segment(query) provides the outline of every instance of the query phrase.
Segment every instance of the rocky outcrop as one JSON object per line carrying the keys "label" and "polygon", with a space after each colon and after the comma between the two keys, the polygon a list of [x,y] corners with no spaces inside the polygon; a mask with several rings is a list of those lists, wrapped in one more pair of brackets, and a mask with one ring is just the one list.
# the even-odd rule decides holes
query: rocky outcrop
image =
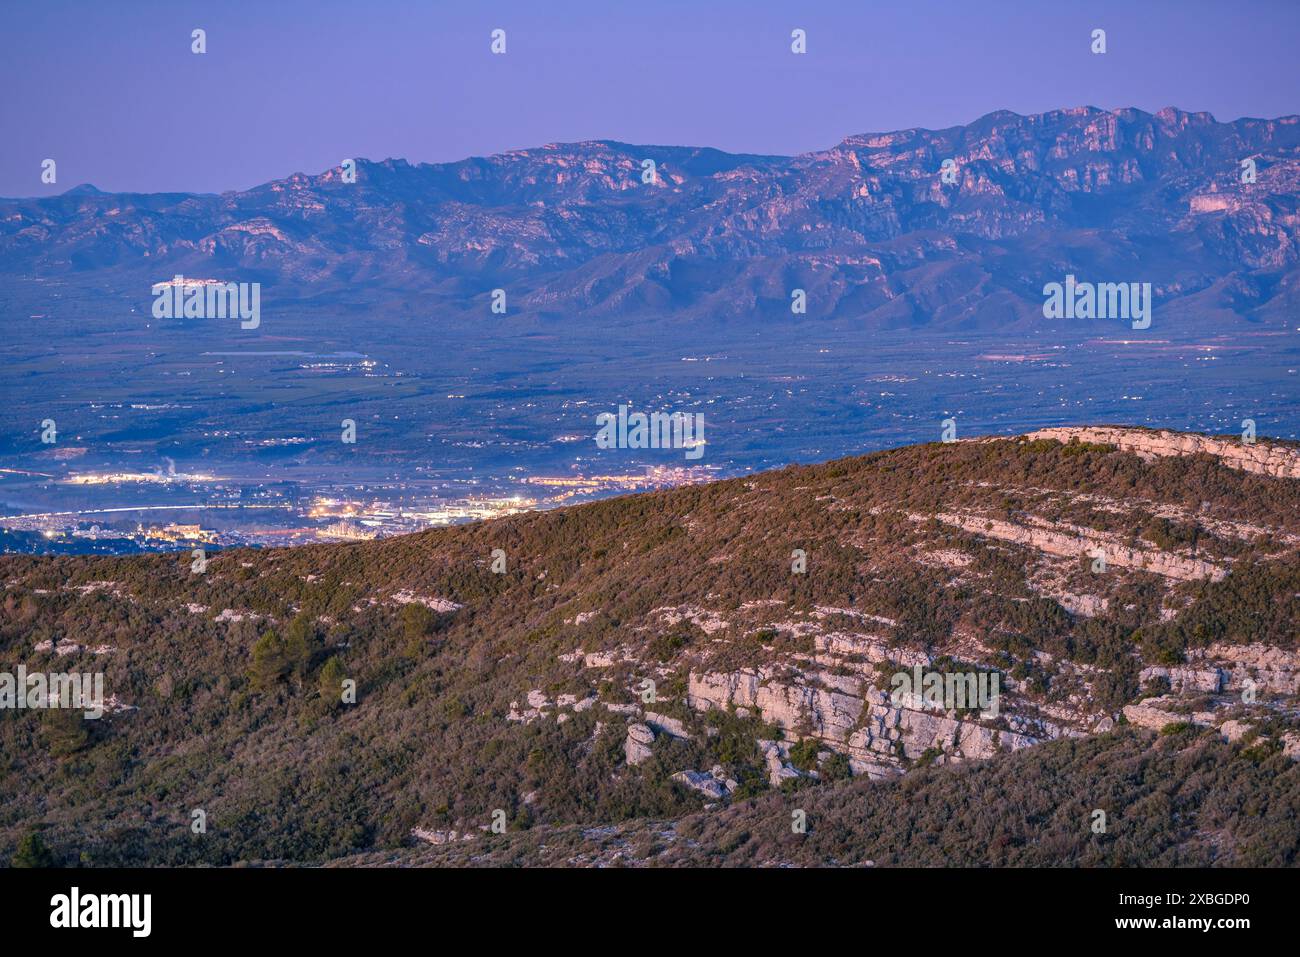
{"label": "rocky outcrop", "polygon": [[[1226,571],[1210,562],[1180,556],[1155,549],[1136,548],[1122,543],[1114,536],[1077,526],[1062,523],[1054,524],[1029,516],[1023,525],[981,515],[966,513],[939,513],[934,516],[937,520],[975,534],[1026,546],[1061,558],[1077,558],[1100,551],[1108,565],[1148,572],[1183,581],[1203,580],[1218,581],[1226,577]],[[914,521],[926,521],[928,516],[908,515]]]}
{"label": "rocky outcrop", "polygon": [[654,740],[654,734],[650,727],[640,722],[634,722],[628,725],[624,747],[627,764],[633,766],[641,764],[652,756],[651,746]]}
{"label": "rocky outcrop", "polygon": [[1213,661],[1224,671],[1223,690],[1228,691],[1241,691],[1252,685],[1257,692],[1287,695],[1300,694],[1300,651],[1289,650],[1259,643],[1244,645],[1231,645],[1219,643],[1205,649],[1189,652],[1191,661]]}
{"label": "rocky outcrop", "polygon": [[1224,722],[1219,728],[1220,733],[1226,741],[1233,742],[1241,740],[1250,730],[1252,726],[1249,722],[1236,720],[1230,720]]}
{"label": "rocky outcrop", "polygon": [[1182,693],[1217,693],[1224,688],[1224,674],[1217,667],[1206,667],[1178,666],[1174,667],[1152,666],[1143,669],[1140,673],[1139,680],[1144,683],[1155,678],[1163,678],[1167,680],[1171,691]]}
{"label": "rocky outcrop", "polygon": [[681,720],[653,712],[647,711],[644,716],[645,721],[654,731],[681,739],[689,739],[690,735],[687,731],[684,724]]}
{"label": "rocky outcrop", "polygon": [[434,845],[440,845],[453,843],[459,840],[469,840],[477,836],[471,831],[459,832],[455,829],[447,830],[434,830],[418,828],[413,828],[411,833],[413,837],[422,842]]}
{"label": "rocky outcrop", "polygon": [[1169,725],[1185,722],[1195,723],[1191,716],[1171,710],[1177,700],[1172,696],[1162,696],[1160,697],[1143,699],[1141,702],[1124,706],[1123,711],[1124,716],[1130,724],[1158,732]]}
{"label": "rocky outcrop", "polygon": [[456,602],[439,597],[427,596],[420,595],[410,591],[403,590],[391,594],[391,601],[400,605],[416,603],[442,614],[448,614],[460,609],[462,605]]}
{"label": "rocky outcrop", "polygon": [[718,800],[728,797],[739,786],[736,781],[727,777],[723,768],[716,764],[708,773],[691,770],[683,770],[672,775],[672,780],[679,782],[713,800]]}
{"label": "rocky outcrop", "polygon": [[1038,430],[1027,435],[1029,439],[1053,439],[1065,443],[1075,439],[1081,442],[1112,445],[1123,451],[1132,452],[1148,460],[1160,457],[1206,454],[1216,457],[1224,464],[1234,468],[1280,478],[1300,478],[1300,449],[1258,441],[1249,443],[1236,439],[1226,439],[1179,432],[1103,427],[1062,427]]}
{"label": "rocky outcrop", "polygon": [[1283,754],[1292,761],[1300,761],[1300,733],[1294,732],[1286,732],[1281,737],[1281,741],[1283,745]]}
{"label": "rocky outcrop", "polygon": [[[1248,736],[1262,729],[1252,717],[1224,719],[1237,702],[1233,699],[1219,699],[1211,710],[1187,712],[1179,709],[1179,699],[1174,694],[1144,699],[1138,703],[1125,706],[1123,712],[1129,723],[1158,733],[1171,725],[1186,723],[1202,728],[1216,728],[1219,735],[1227,742],[1247,745],[1254,742]],[[1284,731],[1271,738],[1264,733],[1256,740],[1279,746],[1284,756],[1294,761],[1300,761],[1300,731]],[[1274,713],[1266,708],[1261,714]]]}
{"label": "rocky outcrop", "polygon": [[684,605],[676,607],[662,607],[653,609],[650,614],[659,617],[667,625],[671,627],[685,622],[700,628],[707,636],[728,628],[728,622],[715,613],[698,607]]}
{"label": "rocky outcrop", "polygon": [[[529,724],[535,721],[554,715],[558,723],[565,723],[571,716],[567,713],[556,713],[570,708],[574,713],[581,713],[596,704],[598,699],[594,692],[580,698],[574,694],[560,694],[554,702],[550,701],[541,689],[529,690],[526,700],[527,708],[521,710],[518,700],[510,702],[507,721]],[[635,713],[638,709],[630,705],[630,713]]]}
{"label": "rocky outcrop", "polygon": [[[848,756],[852,771],[878,777],[890,776],[928,751],[937,753],[940,761],[982,758],[1024,747],[1068,732],[1049,722],[1004,715],[1009,728],[994,728],[942,712],[895,707],[886,693],[864,683],[861,679],[822,672],[802,680],[779,677],[775,670],[759,669],[720,673],[691,673],[688,678],[687,704],[697,710],[736,708],[757,710],[764,720],[780,726],[790,740],[811,737]],[[799,773],[786,767],[777,742],[760,742],[773,785]]]}
{"label": "rocky outcrop", "polygon": [[1189,649],[1187,664],[1173,667],[1153,666],[1141,670],[1140,681],[1163,677],[1169,681],[1170,691],[1177,693],[1216,694],[1222,692],[1239,693],[1251,688],[1258,694],[1300,695],[1300,652],[1257,643],[1248,645],[1216,644],[1204,649]]}
{"label": "rocky outcrop", "polygon": [[788,762],[788,747],[779,742],[770,740],[759,740],[757,744],[768,772],[769,785],[774,788],[780,788],[783,783],[788,780],[793,780],[803,776],[799,770]]}
{"label": "rocky outcrop", "polygon": [[[34,645],[34,651],[38,653],[47,653],[52,652],[57,655],[62,656],[77,654],[83,650],[84,646],[69,639],[60,639],[57,644],[52,639],[46,639]],[[107,646],[101,646],[91,653],[102,653],[99,648],[107,648]]]}

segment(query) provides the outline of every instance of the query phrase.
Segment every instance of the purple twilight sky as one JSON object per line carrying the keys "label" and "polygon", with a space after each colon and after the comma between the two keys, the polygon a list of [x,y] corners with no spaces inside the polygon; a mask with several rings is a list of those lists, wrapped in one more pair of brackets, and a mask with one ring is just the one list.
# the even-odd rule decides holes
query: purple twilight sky
{"label": "purple twilight sky", "polygon": [[[262,0],[76,2],[5,0],[0,18],[0,196],[50,195],[86,181],[113,191],[218,191],[248,187],[298,171],[317,172],[349,156],[441,162],[562,140],[603,139],[788,154],[829,147],[848,134],[921,126],[942,129],[1002,108],[1026,113],[1077,105],[1208,110],[1221,120],[1300,113],[1300,78],[1295,51],[1300,5],[1294,0],[1168,0],[1071,2],[1067,0],[786,0],[608,0],[271,2]],[[507,55],[491,55],[489,33],[499,27],[507,30]],[[198,26],[207,30],[207,54],[190,53],[190,32]],[[40,184],[41,160],[58,160],[58,184]],[[808,54],[790,53],[790,32],[807,30]],[[1090,31],[1107,30],[1108,53],[1090,53]]]}

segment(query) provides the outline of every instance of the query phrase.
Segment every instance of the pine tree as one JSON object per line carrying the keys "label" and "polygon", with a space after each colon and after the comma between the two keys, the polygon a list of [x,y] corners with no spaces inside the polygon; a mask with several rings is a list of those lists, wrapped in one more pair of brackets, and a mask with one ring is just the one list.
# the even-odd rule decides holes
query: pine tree
{"label": "pine tree", "polygon": [[42,713],[41,731],[52,755],[56,757],[64,757],[80,750],[89,741],[89,734],[82,712],[63,708],[53,708]]}
{"label": "pine tree", "polygon": [[21,839],[15,853],[11,859],[11,866],[15,868],[50,868],[55,866],[53,855],[41,836],[39,832],[31,831]]}
{"label": "pine tree", "polygon": [[287,629],[284,647],[287,666],[301,680],[308,674],[313,649],[316,644],[316,636],[314,624],[310,618],[300,614],[291,621]]}
{"label": "pine tree", "polygon": [[250,677],[256,689],[267,691],[273,687],[292,670],[285,641],[273,630],[267,630],[254,645],[252,654],[253,660]]}
{"label": "pine tree", "polygon": [[325,705],[332,709],[340,706],[342,699],[342,683],[346,676],[345,669],[337,657],[330,657],[320,671],[318,677],[318,686],[321,698]]}

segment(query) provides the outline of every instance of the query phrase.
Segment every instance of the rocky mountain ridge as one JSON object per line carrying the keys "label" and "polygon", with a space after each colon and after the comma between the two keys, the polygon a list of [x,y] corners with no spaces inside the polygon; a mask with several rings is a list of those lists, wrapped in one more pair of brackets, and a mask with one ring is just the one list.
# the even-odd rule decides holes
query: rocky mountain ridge
{"label": "rocky mountain ridge", "polygon": [[1147,430],[1117,427],[1065,427],[1038,430],[1028,434],[1031,439],[1044,438],[1068,442],[1074,440],[1079,442],[1108,444],[1148,459],[1164,456],[1209,455],[1232,467],[1280,478],[1300,478],[1300,459],[1294,447],[1265,442],[1257,444],[1251,441],[1173,432],[1169,430]]}
{"label": "rocky mountain ridge", "polygon": [[[507,289],[511,321],[675,318],[701,324],[790,319],[792,289],[807,291],[806,320],[849,321],[878,329],[1022,330],[1042,326],[1042,286],[1073,273],[1086,281],[1151,281],[1168,331],[1198,331],[1243,323],[1284,326],[1296,299],[1300,126],[1296,117],[1218,122],[1207,113],[1084,108],[1024,116],[1002,111],[949,130],[912,130],[851,136],[829,150],[792,157],[733,155],[709,149],[632,145],[606,141],[560,144],[443,164],[356,160],[356,182],[346,182],[341,168],[290,176],[250,190],[213,195],[113,194],[78,188],[55,198],[0,200],[0,271],[29,294],[107,287],[125,305],[147,301],[149,284],[177,275],[264,283],[269,306],[297,310],[314,302],[367,303],[386,316],[403,307],[443,316],[483,316],[493,288]],[[1255,163],[1255,181],[1242,183],[1241,163]],[[954,163],[951,183],[940,176],[946,160]]]}

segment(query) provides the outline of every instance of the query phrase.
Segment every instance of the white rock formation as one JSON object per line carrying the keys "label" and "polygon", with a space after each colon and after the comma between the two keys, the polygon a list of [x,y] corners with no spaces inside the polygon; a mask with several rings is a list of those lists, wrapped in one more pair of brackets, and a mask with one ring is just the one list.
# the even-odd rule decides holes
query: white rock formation
{"label": "white rock formation", "polygon": [[625,755],[627,763],[633,766],[641,764],[652,756],[651,745],[654,740],[654,733],[648,725],[638,722],[628,724],[627,735],[625,742]]}
{"label": "white rock formation", "polygon": [[682,720],[652,712],[647,711],[644,716],[645,722],[656,731],[667,734],[672,737],[683,739],[689,739],[690,735],[686,730]]}
{"label": "white rock formation", "polygon": [[402,605],[414,603],[421,604],[439,613],[448,613],[460,609],[462,605],[450,600],[436,597],[422,596],[406,590],[394,592],[391,596],[392,601]]}
{"label": "white rock formation", "polygon": [[455,830],[432,830],[417,828],[413,828],[411,833],[413,837],[423,842],[435,845],[440,845],[454,842],[458,840],[469,840],[476,836],[473,832],[467,831],[462,834]]}
{"label": "white rock formation", "polygon": [[1170,690],[1179,693],[1218,693],[1224,687],[1224,675],[1217,667],[1173,666],[1175,667],[1150,666],[1140,671],[1139,680],[1144,683],[1153,678],[1163,677],[1169,681]]}
{"label": "white rock formation", "polygon": [[711,799],[718,800],[729,796],[738,784],[734,781],[726,778],[720,767],[715,767],[712,772],[708,773],[692,770],[683,770],[672,775],[672,780],[679,782]]}
{"label": "white rock formation", "polygon": [[769,740],[759,740],[757,743],[768,771],[769,783],[773,788],[779,788],[784,781],[802,777],[801,773],[788,762],[788,748],[783,749],[780,742]]}
{"label": "white rock formation", "polygon": [[1039,430],[1026,435],[1031,439],[1053,439],[1066,443],[1076,438],[1081,442],[1113,445],[1123,451],[1132,452],[1148,460],[1166,456],[1183,456],[1201,453],[1212,455],[1230,467],[1280,478],[1300,478],[1300,450],[1263,441],[1248,444],[1238,439],[1224,439],[1177,432],[1101,427],[1063,427]]}
{"label": "white rock formation", "polygon": [[[768,669],[718,673],[689,673],[687,705],[697,710],[734,707],[759,711],[763,719],[781,727],[790,741],[809,736],[848,756],[853,771],[881,778],[898,772],[906,759],[916,759],[931,747],[941,750],[949,759],[982,758],[1068,733],[1051,722],[1026,722],[1014,730],[1000,730],[938,712],[895,707],[887,694],[864,683],[862,679],[821,672],[806,680],[789,680]],[[779,747],[763,749],[773,784],[792,775],[778,771]]]}
{"label": "white rock formation", "polygon": [[1214,662],[1225,672],[1224,691],[1238,691],[1244,689],[1249,679],[1260,692],[1290,695],[1300,694],[1300,651],[1287,650],[1260,643],[1246,645],[1215,644],[1204,650],[1194,650],[1187,656],[1195,662],[1206,661]]}
{"label": "white rock formation", "polygon": [[675,607],[666,606],[657,608],[651,610],[650,615],[659,615],[666,625],[673,626],[685,621],[695,625],[709,635],[727,628],[729,623],[715,612],[692,606],[684,605]]}
{"label": "white rock formation", "polygon": [[1125,705],[1123,709],[1124,716],[1130,724],[1156,731],[1162,730],[1166,725],[1184,722],[1197,723],[1197,715],[1185,714],[1172,710],[1178,699],[1171,694],[1158,697],[1146,698],[1136,704]]}
{"label": "white rock formation", "polygon": [[[938,513],[934,517],[942,522],[981,536],[1022,545],[1062,558],[1078,558],[1098,550],[1103,553],[1108,564],[1152,573],[1179,580],[1202,580],[1219,581],[1227,575],[1225,570],[1209,562],[1181,556],[1153,548],[1135,548],[1121,542],[1117,537],[1093,530],[1063,523],[1052,524],[1029,515],[1023,525],[972,513]],[[929,516],[910,514],[912,521],[927,521]]]}
{"label": "white rock formation", "polygon": [[1219,726],[1219,731],[1226,741],[1233,742],[1241,740],[1252,726],[1249,722],[1236,720],[1229,720]]}

